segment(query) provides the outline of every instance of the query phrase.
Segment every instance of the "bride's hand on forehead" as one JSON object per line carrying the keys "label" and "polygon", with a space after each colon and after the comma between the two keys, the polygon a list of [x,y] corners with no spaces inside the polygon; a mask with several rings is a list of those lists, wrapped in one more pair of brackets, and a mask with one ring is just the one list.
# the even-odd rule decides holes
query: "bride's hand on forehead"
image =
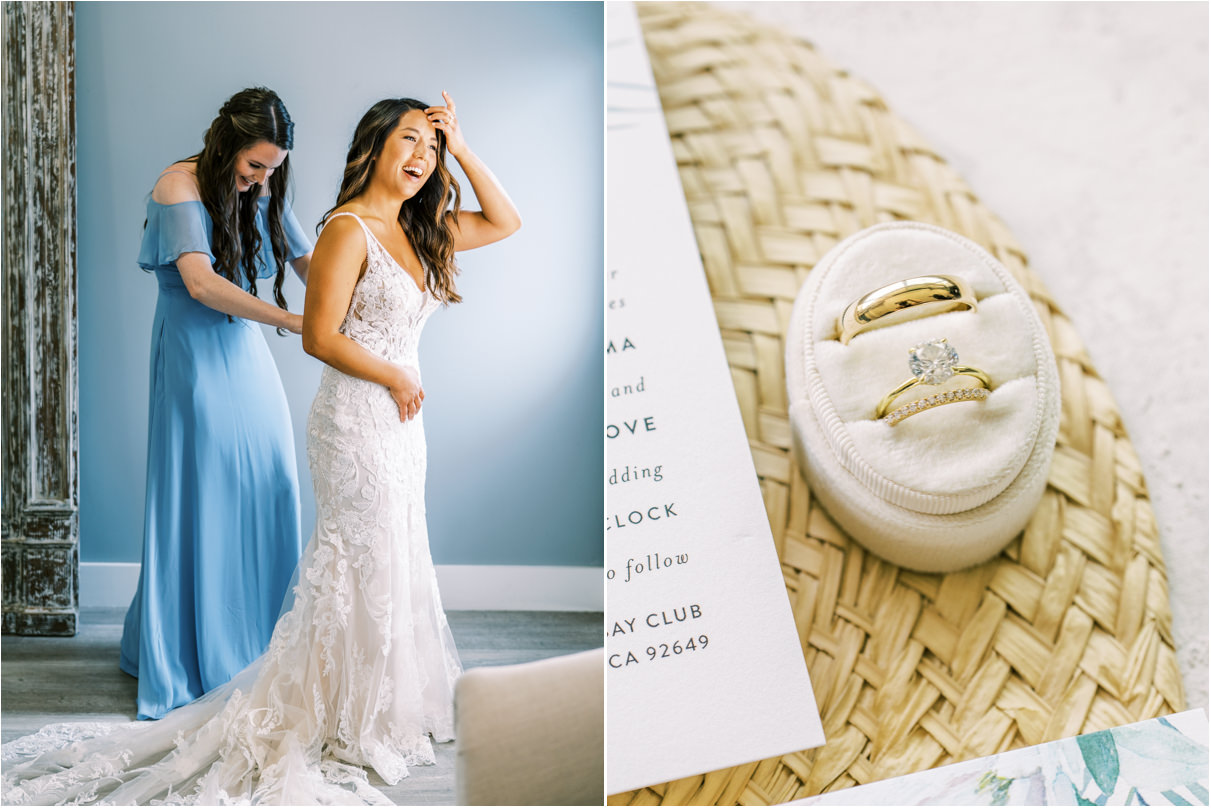
{"label": "bride's hand on forehead", "polygon": [[454,101],[448,93],[442,91],[445,105],[425,108],[426,116],[434,127],[444,133],[448,152],[455,158],[470,184],[481,210],[460,209],[457,214],[452,210],[445,213],[454,235],[454,251],[467,250],[493,243],[510,235],[520,227],[520,215],[497,178],[486,165],[466,144],[460,126]]}
{"label": "bride's hand on forehead", "polygon": [[441,131],[445,134],[448,152],[458,160],[463,153],[466,146],[456,112],[455,103],[447,92],[442,91],[442,96],[445,102],[445,106],[433,106],[425,109],[426,115],[435,128]]}

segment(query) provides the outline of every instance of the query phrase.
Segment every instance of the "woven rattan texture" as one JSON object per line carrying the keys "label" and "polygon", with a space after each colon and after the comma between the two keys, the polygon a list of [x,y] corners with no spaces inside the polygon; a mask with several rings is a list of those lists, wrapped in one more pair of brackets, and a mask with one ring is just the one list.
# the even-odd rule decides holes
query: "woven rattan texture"
{"label": "woven rattan texture", "polygon": [[[1171,632],[1165,569],[1145,482],[1111,394],[1095,372],[1077,335],[1003,223],[984,207],[960,177],[868,85],[826,61],[811,45],[735,14],[707,6],[638,3],[639,13],[794,614],[827,737],[825,746],[609,797],[609,805],[772,804],[1181,710],[1185,702]],[[794,298],[816,260],[840,240],[867,225],[901,219],[930,222],[967,236],[995,255],[1031,294],[1056,354],[1062,386],[1062,421],[1047,491],[1027,528],[996,560],[949,576],[914,573],[878,560],[848,538],[813,499],[792,457],[783,366],[783,339]]]}

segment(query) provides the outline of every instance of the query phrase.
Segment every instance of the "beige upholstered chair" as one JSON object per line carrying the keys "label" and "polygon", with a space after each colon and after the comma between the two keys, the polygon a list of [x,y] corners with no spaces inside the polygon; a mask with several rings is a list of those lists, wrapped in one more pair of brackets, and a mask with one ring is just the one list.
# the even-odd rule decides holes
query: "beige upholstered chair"
{"label": "beige upholstered chair", "polygon": [[458,681],[455,694],[456,748],[456,801],[461,805],[602,805],[604,800],[604,694],[603,649],[594,650],[524,664],[470,669]]}

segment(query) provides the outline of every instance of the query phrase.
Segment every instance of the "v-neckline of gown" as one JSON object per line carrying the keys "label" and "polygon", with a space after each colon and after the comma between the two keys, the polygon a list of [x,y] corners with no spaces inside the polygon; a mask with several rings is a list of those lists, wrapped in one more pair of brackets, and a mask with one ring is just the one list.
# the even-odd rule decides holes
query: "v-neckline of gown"
{"label": "v-neckline of gown", "polygon": [[416,280],[406,268],[396,259],[371,230],[361,217],[354,213],[350,212],[350,214],[357,218],[367,233],[375,242],[392,263],[408,278],[412,285],[419,293],[424,294],[426,291],[426,286],[422,283],[418,284]]}

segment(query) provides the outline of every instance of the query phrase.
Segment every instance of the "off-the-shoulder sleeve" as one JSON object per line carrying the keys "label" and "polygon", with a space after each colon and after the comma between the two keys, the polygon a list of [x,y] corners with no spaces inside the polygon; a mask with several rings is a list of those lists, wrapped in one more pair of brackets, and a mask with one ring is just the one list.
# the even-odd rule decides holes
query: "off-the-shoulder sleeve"
{"label": "off-the-shoulder sleeve", "polygon": [[287,243],[287,260],[292,260],[305,255],[312,251],[313,246],[305,231],[298,221],[290,204],[286,203],[283,207],[282,223]]}
{"label": "off-the-shoulder sleeve", "polygon": [[211,223],[202,203],[189,201],[170,205],[162,205],[154,202],[148,203],[147,222],[138,259],[139,265],[147,269],[173,265],[180,255],[191,252],[205,253],[213,263],[215,259],[210,247]]}

